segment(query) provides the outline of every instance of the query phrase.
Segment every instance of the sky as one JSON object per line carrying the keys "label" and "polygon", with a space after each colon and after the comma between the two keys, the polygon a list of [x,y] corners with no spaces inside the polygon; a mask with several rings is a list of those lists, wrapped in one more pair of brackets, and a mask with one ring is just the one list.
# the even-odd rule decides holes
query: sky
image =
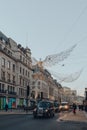
{"label": "sky", "polygon": [[[78,79],[74,81],[69,83],[61,82],[62,86],[66,86],[71,88],[77,90],[78,94],[84,96],[84,92],[87,87],[87,35],[87,0],[0,0],[0,31],[2,31],[6,36],[11,38],[19,44],[20,44],[24,47],[28,46],[31,50],[32,54],[32,57],[34,57],[38,60],[44,60],[47,55],[50,55],[58,53],[67,49],[68,49],[75,44],[77,44],[77,45],[72,52],[71,52],[69,57],[63,61],[56,65],[47,69],[49,69],[59,74],[65,74],[63,75],[72,74],[78,72],[82,69],[84,69],[83,70]],[[56,79],[60,82],[57,76]],[[64,66],[61,65],[64,64]]]}

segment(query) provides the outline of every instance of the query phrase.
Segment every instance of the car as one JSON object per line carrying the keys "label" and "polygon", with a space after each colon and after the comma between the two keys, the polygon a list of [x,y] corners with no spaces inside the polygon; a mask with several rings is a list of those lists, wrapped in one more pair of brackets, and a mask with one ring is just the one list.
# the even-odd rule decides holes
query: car
{"label": "car", "polygon": [[59,113],[59,103],[56,101],[54,101],[54,106],[56,114],[58,111]]}
{"label": "car", "polygon": [[67,102],[61,102],[60,106],[59,104],[59,110],[61,111],[63,111],[66,110],[64,111],[69,110],[70,106],[69,108],[69,103]]}
{"label": "car", "polygon": [[34,118],[39,117],[46,117],[51,118],[49,117],[54,117],[55,114],[54,103],[50,101],[40,101],[37,106],[33,111],[33,116]]}

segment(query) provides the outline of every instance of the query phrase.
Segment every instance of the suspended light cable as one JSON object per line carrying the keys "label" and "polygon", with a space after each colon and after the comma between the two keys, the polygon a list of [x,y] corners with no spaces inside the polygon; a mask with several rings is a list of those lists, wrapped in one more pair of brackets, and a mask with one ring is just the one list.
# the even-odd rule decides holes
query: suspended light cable
{"label": "suspended light cable", "polygon": [[79,15],[73,23],[66,34],[65,35],[63,41],[59,44],[63,44],[66,39],[67,39],[68,35],[72,32],[75,27],[75,26],[81,17],[85,12],[87,10],[87,6],[85,6]]}

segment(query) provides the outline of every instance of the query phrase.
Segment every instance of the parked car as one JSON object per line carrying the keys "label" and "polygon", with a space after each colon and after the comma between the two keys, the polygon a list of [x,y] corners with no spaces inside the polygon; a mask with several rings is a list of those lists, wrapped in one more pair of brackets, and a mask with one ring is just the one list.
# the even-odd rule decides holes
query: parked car
{"label": "parked car", "polygon": [[60,111],[69,110],[70,106],[69,108],[69,103],[67,102],[61,102],[60,107],[59,105],[59,109]]}
{"label": "parked car", "polygon": [[54,117],[55,114],[54,103],[50,101],[40,101],[37,106],[33,111],[33,114],[34,118],[35,118],[39,116],[46,117],[50,117],[48,118],[53,117]]}

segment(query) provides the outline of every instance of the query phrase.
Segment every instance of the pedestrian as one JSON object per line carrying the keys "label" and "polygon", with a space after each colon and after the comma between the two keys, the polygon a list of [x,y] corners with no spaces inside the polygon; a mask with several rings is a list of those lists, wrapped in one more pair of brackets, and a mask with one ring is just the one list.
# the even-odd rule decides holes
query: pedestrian
{"label": "pedestrian", "polygon": [[81,109],[81,105],[79,103],[78,108],[79,106],[79,112]]}
{"label": "pedestrian", "polygon": [[83,107],[84,107],[82,103],[81,108],[82,112],[83,111]]}
{"label": "pedestrian", "polygon": [[77,105],[74,103],[73,104],[73,113],[76,114]]}
{"label": "pedestrian", "polygon": [[6,103],[5,107],[5,111],[8,111],[8,104]]}

